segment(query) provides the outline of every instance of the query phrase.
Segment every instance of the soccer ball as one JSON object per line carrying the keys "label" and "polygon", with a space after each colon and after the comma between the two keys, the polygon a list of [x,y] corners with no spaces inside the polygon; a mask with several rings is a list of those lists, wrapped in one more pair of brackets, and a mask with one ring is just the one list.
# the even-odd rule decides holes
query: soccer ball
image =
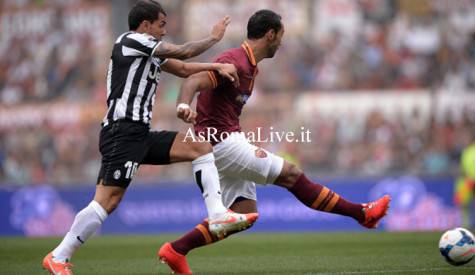
{"label": "soccer ball", "polygon": [[440,252],[447,262],[451,264],[456,266],[463,265],[471,261],[475,254],[475,239],[472,233],[466,229],[462,228],[457,228],[450,230],[446,231],[441,237],[439,243],[439,248]]}

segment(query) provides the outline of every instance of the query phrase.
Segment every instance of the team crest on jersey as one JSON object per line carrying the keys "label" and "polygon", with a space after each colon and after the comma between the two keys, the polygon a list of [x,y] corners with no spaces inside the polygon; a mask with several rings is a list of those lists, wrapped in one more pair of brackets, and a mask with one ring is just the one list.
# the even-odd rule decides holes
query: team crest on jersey
{"label": "team crest on jersey", "polygon": [[121,171],[120,170],[116,170],[113,175],[114,179],[118,180],[119,178],[120,180],[121,175]]}
{"label": "team crest on jersey", "polygon": [[242,104],[246,104],[247,100],[249,99],[249,95],[245,94],[241,94],[236,97],[236,101],[240,102]]}
{"label": "team crest on jersey", "polygon": [[267,157],[267,153],[261,148],[259,148],[255,150],[255,156],[258,158],[265,158]]}

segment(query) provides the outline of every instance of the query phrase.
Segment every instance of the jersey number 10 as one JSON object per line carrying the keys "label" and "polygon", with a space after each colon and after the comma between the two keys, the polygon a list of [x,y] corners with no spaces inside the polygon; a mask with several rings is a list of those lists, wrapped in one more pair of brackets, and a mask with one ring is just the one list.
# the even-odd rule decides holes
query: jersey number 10
{"label": "jersey number 10", "polygon": [[125,177],[127,179],[132,179],[136,173],[138,169],[138,165],[139,166],[137,162],[136,162],[129,161],[125,163],[124,167],[128,169],[127,170]]}

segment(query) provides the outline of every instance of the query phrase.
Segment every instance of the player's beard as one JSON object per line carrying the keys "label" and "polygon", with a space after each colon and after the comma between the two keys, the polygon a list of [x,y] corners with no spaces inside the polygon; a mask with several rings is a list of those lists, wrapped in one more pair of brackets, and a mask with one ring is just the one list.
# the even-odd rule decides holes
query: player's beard
{"label": "player's beard", "polygon": [[272,58],[274,57],[276,52],[278,48],[277,46],[271,46],[271,48],[270,46],[267,54],[267,58]]}

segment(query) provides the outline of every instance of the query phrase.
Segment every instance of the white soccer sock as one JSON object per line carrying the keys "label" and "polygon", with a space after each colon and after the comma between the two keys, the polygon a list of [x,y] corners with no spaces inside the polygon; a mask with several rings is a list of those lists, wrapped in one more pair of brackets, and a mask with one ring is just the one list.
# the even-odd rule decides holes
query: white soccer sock
{"label": "white soccer sock", "polygon": [[64,262],[72,257],[72,254],[93,234],[94,234],[108,216],[107,212],[100,204],[95,201],[91,201],[89,205],[78,213],[75,218],[70,230],[59,245],[53,250],[52,254],[56,262],[57,261]]}
{"label": "white soccer sock", "polygon": [[208,213],[208,217],[211,219],[217,218],[227,211],[223,204],[222,199],[218,171],[215,165],[214,161],[214,157],[212,153],[207,154],[199,157],[192,162],[193,171],[195,179],[201,190],[205,203]]}

